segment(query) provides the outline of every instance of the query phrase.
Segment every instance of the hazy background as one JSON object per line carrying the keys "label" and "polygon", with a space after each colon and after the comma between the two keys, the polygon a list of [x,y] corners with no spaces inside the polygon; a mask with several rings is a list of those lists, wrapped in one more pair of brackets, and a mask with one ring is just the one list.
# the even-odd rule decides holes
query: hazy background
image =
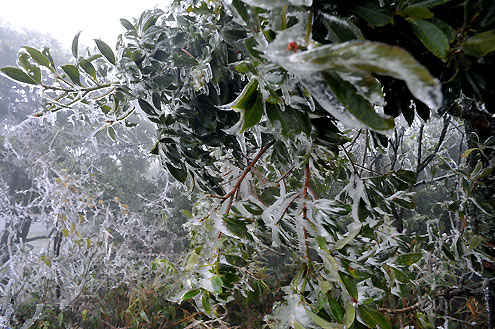
{"label": "hazy background", "polygon": [[139,16],[141,12],[147,9],[152,9],[156,6],[161,7],[169,2],[165,0],[145,0],[133,1],[111,0],[87,0],[83,1],[53,0],[26,0],[22,1],[16,0],[3,0],[1,4],[0,19],[16,28],[25,28],[38,31],[44,34],[49,34],[60,41],[64,48],[69,48],[73,38],[79,31],[83,31],[79,40],[86,45],[92,45],[91,39],[101,39],[111,45],[115,44],[117,35],[125,31],[119,22],[120,18],[130,19]]}

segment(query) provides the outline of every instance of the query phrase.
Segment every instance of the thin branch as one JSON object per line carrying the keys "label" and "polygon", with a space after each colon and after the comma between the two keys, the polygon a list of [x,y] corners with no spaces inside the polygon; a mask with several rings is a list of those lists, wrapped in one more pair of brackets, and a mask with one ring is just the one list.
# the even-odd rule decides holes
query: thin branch
{"label": "thin branch", "polygon": [[366,163],[368,147],[369,145],[369,133],[367,129],[366,131],[366,135],[365,148],[363,156],[361,169],[360,174],[361,177],[363,174],[364,167]]}
{"label": "thin branch", "polygon": [[289,170],[289,171],[282,176],[282,177],[275,181],[275,183],[278,183],[285,179],[294,169],[296,167],[293,165]]}
{"label": "thin branch", "polygon": [[456,176],[456,174],[452,173],[453,174],[449,174],[442,176],[437,177],[430,180],[425,180],[418,182],[411,187],[416,187],[423,184],[426,184],[435,182],[450,178]]}
{"label": "thin branch", "polygon": [[228,199],[229,201],[226,212],[228,214],[230,211],[231,207],[234,197],[240,186],[242,182],[246,176],[251,170],[264,153],[275,143],[275,141],[271,141],[262,149],[261,149],[252,161],[244,171],[231,191],[222,198],[223,199],[221,203]]}
{"label": "thin branch", "polygon": [[381,312],[391,314],[399,314],[408,312],[413,311],[417,309],[422,305],[422,301],[421,300],[416,303],[410,306],[404,308],[398,309],[378,308],[379,312]]}
{"label": "thin branch", "polygon": [[419,156],[422,154],[418,154],[418,162],[418,166],[416,171],[417,175],[424,169],[428,166],[430,162],[434,159],[440,148],[445,138],[450,122],[450,116],[446,116],[444,120],[444,125],[439,138],[436,146],[432,153],[427,157],[425,159],[422,163],[420,158]]}
{"label": "thin branch", "polygon": [[345,147],[343,147],[344,152],[346,155],[346,156],[350,162],[356,175],[360,178],[361,178],[361,177],[357,169],[356,170],[356,166],[355,164],[352,160],[350,156]]}
{"label": "thin branch", "polygon": [[424,128],[424,124],[423,123],[420,127],[418,142],[417,155],[417,164],[416,173],[418,174],[420,171],[422,155],[422,144]]}

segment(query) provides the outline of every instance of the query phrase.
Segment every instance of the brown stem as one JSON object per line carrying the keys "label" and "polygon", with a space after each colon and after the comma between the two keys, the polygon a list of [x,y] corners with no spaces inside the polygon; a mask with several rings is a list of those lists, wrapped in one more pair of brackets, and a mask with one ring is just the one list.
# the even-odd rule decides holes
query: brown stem
{"label": "brown stem", "polygon": [[410,306],[404,308],[398,309],[379,308],[378,310],[381,312],[385,313],[394,314],[399,314],[409,312],[417,309],[421,306],[422,302],[423,301],[418,301],[418,302]]}
{"label": "brown stem", "polygon": [[261,149],[252,161],[244,171],[238,180],[236,184],[230,192],[224,196],[222,202],[223,202],[228,199],[229,199],[229,201],[226,212],[227,215],[230,211],[233,200],[233,199],[241,184],[244,179],[264,153],[275,143],[275,141],[271,141],[262,149]]}

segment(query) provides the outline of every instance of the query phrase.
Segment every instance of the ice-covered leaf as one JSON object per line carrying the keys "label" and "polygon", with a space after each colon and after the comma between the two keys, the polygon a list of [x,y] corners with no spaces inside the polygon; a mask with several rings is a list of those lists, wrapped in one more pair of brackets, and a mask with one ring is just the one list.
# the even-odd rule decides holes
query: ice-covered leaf
{"label": "ice-covered leaf", "polygon": [[213,292],[218,293],[216,294],[222,293],[222,290],[223,282],[220,276],[219,276],[216,275],[211,278],[211,283],[213,288]]}
{"label": "ice-covered leaf", "polygon": [[5,68],[0,68],[0,72],[2,73],[9,78],[17,82],[25,83],[35,85],[38,83],[34,80],[27,74],[22,70],[18,68],[8,67],[3,67]]}
{"label": "ice-covered leaf", "polygon": [[334,244],[334,249],[337,250],[341,249],[350,242],[358,235],[361,230],[361,224],[359,224],[358,227],[351,231],[350,231],[346,237],[339,240]]}
{"label": "ice-covered leaf", "polygon": [[120,22],[122,26],[128,30],[135,30],[135,29],[134,25],[131,22],[126,19],[120,19]]}
{"label": "ice-covered leaf", "polygon": [[350,328],[354,321],[356,313],[355,309],[352,303],[347,303],[345,310],[344,323],[345,328]]}
{"label": "ice-covered leaf", "polygon": [[439,58],[445,58],[449,49],[449,42],[443,31],[434,24],[428,21],[422,19],[410,18],[406,18],[413,32],[416,36],[425,46],[429,50]]}
{"label": "ice-covered leaf", "polygon": [[360,30],[351,20],[344,18],[324,13],[323,12],[322,17],[322,21],[325,26],[327,30],[327,39],[335,43],[340,43],[351,40],[361,40],[365,38]]}
{"label": "ice-covered leaf", "polygon": [[466,40],[461,44],[461,48],[464,52],[468,54],[476,57],[480,57],[484,56],[489,53],[495,51],[495,29],[476,34]]}
{"label": "ice-covered leaf", "polygon": [[96,39],[94,40],[98,49],[101,53],[111,64],[115,65],[115,61],[116,62],[114,53],[110,47],[104,42],[100,40]]}
{"label": "ice-covered leaf", "polygon": [[422,257],[423,256],[422,253],[410,253],[406,254],[402,254],[397,256],[395,262],[395,264],[403,266],[408,266],[413,264],[420,260]]}
{"label": "ice-covered leaf", "polygon": [[184,184],[187,178],[187,171],[186,167],[182,164],[180,168],[178,168],[171,164],[167,162],[166,165],[167,168],[171,175],[180,182]]}
{"label": "ice-covered leaf", "polygon": [[328,85],[335,96],[353,116],[369,128],[376,130],[387,130],[394,127],[394,122],[393,118],[384,118],[375,112],[372,104],[371,104],[358,93],[352,84],[344,80],[335,72],[324,72],[323,76]]}
{"label": "ice-covered leaf", "polygon": [[442,96],[439,82],[408,52],[401,48],[371,41],[351,41],[336,45],[326,45],[291,55],[284,59],[280,59],[280,64],[289,71],[293,72],[299,77],[311,77],[317,72],[332,70],[337,70],[364,73],[371,73],[393,77],[404,81],[413,95],[432,109],[438,109],[442,103]]}
{"label": "ice-covered leaf", "polygon": [[25,46],[24,48],[29,54],[34,61],[39,64],[48,68],[53,71],[50,60],[46,55],[36,49],[29,47]]}
{"label": "ice-covered leaf", "polygon": [[140,316],[144,321],[149,322],[149,319],[147,315],[144,310],[141,310],[140,312]]}
{"label": "ice-covered leaf", "polygon": [[145,100],[141,99],[138,99],[138,103],[140,107],[147,115],[152,116],[158,116],[158,114],[155,110],[153,106]]}

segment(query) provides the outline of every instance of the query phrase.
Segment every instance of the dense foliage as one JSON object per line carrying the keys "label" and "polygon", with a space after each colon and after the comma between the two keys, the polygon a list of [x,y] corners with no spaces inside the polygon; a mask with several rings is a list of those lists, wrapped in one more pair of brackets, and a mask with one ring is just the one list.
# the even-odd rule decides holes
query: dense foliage
{"label": "dense foliage", "polygon": [[[18,57],[18,68],[1,68],[3,75],[42,90],[44,110],[34,115],[50,119],[60,111],[73,110],[72,120],[90,123],[118,142],[143,116],[156,125],[157,137],[152,152],[175,179],[184,184],[189,192],[200,192],[186,225],[190,236],[190,250],[166,286],[169,303],[185,303],[198,311],[197,325],[288,328],[386,328],[412,326],[417,328],[490,327],[495,229],[493,198],[494,78],[488,73],[495,56],[495,5],[490,1],[322,1],[300,0],[276,1],[246,0],[214,1],[176,1],[165,11],[157,9],[145,12],[136,21],[121,20],[126,31],[118,40],[116,51],[99,39],[94,50],[80,51],[76,35],[72,49],[75,63],[57,66],[48,52],[25,46]],[[51,301],[64,310],[63,296],[57,294]],[[111,262],[120,256],[110,251],[104,256]],[[140,318],[150,321],[146,312]],[[152,309],[153,316],[163,310]]]}

